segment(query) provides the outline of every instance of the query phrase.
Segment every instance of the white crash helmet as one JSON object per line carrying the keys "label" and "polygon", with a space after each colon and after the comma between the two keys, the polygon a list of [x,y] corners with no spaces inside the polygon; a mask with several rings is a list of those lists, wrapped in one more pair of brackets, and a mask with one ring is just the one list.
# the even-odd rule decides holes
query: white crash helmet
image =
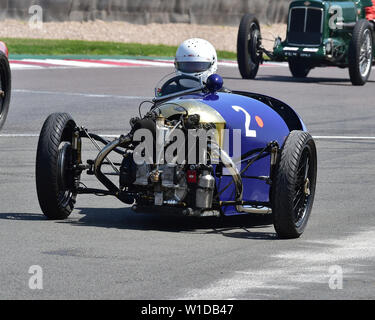
{"label": "white crash helmet", "polygon": [[177,73],[191,76],[198,77],[203,81],[206,81],[209,76],[217,71],[217,54],[215,49],[212,44],[205,40],[197,38],[185,40],[178,48],[176,54],[175,61],[175,65]]}

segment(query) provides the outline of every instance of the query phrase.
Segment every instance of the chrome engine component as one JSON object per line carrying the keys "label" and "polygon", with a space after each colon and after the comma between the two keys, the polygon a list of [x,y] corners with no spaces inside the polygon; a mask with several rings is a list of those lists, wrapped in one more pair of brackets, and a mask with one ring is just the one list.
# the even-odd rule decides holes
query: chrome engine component
{"label": "chrome engine component", "polygon": [[137,165],[136,176],[136,180],[134,183],[134,185],[146,186],[149,184],[148,180],[150,173],[150,166],[147,164],[145,163],[141,165]]}
{"label": "chrome engine component", "polygon": [[161,184],[164,190],[165,200],[167,200],[166,204],[177,204],[182,202],[186,197],[188,193],[188,187],[184,170],[184,166],[178,165],[167,164],[159,167],[162,172],[161,177],[162,175],[162,182]]}
{"label": "chrome engine component", "polygon": [[197,209],[195,210],[191,208],[187,208],[182,211],[183,215],[187,216],[204,217],[219,217],[221,216],[221,212],[218,210],[207,210]]}
{"label": "chrome engine component", "polygon": [[174,179],[175,181],[176,169],[176,165],[174,164],[168,164],[163,166],[161,177],[162,181],[162,186],[166,188],[174,188],[175,186]]}
{"label": "chrome engine component", "polygon": [[179,202],[175,200],[166,200],[168,201],[164,201],[164,203],[165,205],[174,206],[179,204]]}
{"label": "chrome engine component", "polygon": [[196,192],[196,206],[197,208],[206,209],[210,209],[212,206],[213,197],[215,185],[215,179],[208,170],[204,170],[201,177],[199,179],[198,186]]}
{"label": "chrome engine component", "polygon": [[156,169],[152,170],[151,166],[147,164],[137,165],[136,174],[136,179],[133,185],[151,188],[154,196],[154,205],[159,206],[164,204],[169,205],[178,205],[185,199],[188,193],[188,186],[183,165],[172,165],[174,164],[159,165]]}
{"label": "chrome engine component", "polygon": [[[172,161],[173,163],[164,164],[164,151],[169,141],[169,137],[182,123],[178,120],[170,121],[160,115],[149,119],[155,122],[155,151],[154,156],[157,163],[137,165],[129,161],[123,161],[122,176],[122,189],[129,190],[137,194],[136,203],[142,205],[165,206],[173,206],[191,208],[191,212],[187,212],[184,214],[200,216],[204,214],[209,215],[219,215],[220,212],[213,210],[213,197],[215,189],[215,180],[210,166],[194,166],[194,169],[185,164],[177,164],[177,157]],[[193,169],[196,179],[188,179],[188,175]],[[126,182],[131,180],[131,172],[133,172],[133,181],[127,185]],[[147,126],[152,128],[152,124]],[[142,127],[143,123],[139,125]]]}
{"label": "chrome engine component", "polygon": [[154,196],[155,194],[154,204],[157,206],[162,206],[163,204],[163,193],[161,192],[155,192]]}

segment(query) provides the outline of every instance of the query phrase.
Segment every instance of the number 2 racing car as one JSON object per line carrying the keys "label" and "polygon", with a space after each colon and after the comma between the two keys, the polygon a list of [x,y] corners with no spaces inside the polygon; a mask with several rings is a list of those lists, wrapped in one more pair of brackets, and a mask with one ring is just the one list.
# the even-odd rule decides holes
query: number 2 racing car
{"label": "number 2 racing car", "polygon": [[[36,166],[36,180],[38,200],[45,216],[50,219],[66,219],[73,210],[78,195],[89,194],[113,196],[132,207],[135,211],[168,212],[189,216],[230,216],[248,214],[272,215],[275,229],[279,238],[297,238],[303,233],[312,209],[315,193],[317,169],[317,153],[315,143],[299,116],[290,106],[274,98],[260,94],[238,91],[223,90],[223,79],[215,73],[204,83],[199,79],[183,75],[175,76],[157,89],[155,98],[151,101],[149,111],[130,120],[131,130],[113,139],[90,132],[84,127],[78,126],[71,116],[65,113],[54,113],[47,118],[41,130],[37,149]],[[97,156],[84,162],[82,142],[94,144],[98,151]],[[80,181],[84,171],[89,175],[96,177],[103,187],[93,189]],[[145,106],[145,101],[139,107]]]}
{"label": "number 2 racing car", "polygon": [[256,17],[251,14],[244,15],[239,26],[237,48],[239,69],[243,78],[252,80],[256,77],[259,67],[265,55],[272,61],[288,61],[290,71],[295,78],[305,78],[313,68],[318,67],[334,66],[349,69],[350,79],[353,85],[364,85],[368,80],[374,60],[374,52],[375,2],[371,0],[313,0],[305,1],[297,0],[290,3],[286,38],[282,41],[280,37],[275,38],[273,51],[266,50],[263,46],[260,25]]}

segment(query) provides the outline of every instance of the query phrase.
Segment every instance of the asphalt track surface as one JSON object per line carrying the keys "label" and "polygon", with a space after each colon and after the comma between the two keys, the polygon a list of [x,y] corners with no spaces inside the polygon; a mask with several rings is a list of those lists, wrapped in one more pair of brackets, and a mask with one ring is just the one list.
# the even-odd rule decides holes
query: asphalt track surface
{"label": "asphalt track surface", "polygon": [[[319,164],[316,199],[308,226],[303,236],[296,240],[277,240],[270,218],[246,217],[223,219],[204,218],[200,219],[166,217],[155,215],[134,213],[116,199],[91,196],[80,196],[73,214],[66,221],[47,221],[42,214],[37,201],[34,177],[37,136],[45,119],[50,113],[60,111],[69,112],[79,124],[102,134],[117,134],[127,132],[129,118],[137,114],[139,101],[153,94],[154,84],[170,70],[164,68],[129,68],[13,70],[13,96],[8,120],[0,136],[0,299],[181,299],[370,299],[375,297],[375,187],[375,141],[370,139],[317,138]],[[293,81],[286,67],[263,67],[256,81],[241,80],[237,69],[222,67],[220,71],[227,87],[271,95],[288,103],[297,110],[314,136],[338,136],[375,137],[375,72],[365,87],[353,87],[348,80],[347,71],[333,68],[314,70],[306,81]],[[30,276],[29,269],[33,264],[43,267],[43,290],[31,290],[28,285]],[[328,284],[333,272],[341,271],[335,265],[343,269],[343,288],[333,291]],[[93,149],[87,146],[88,154],[94,154]],[[87,183],[95,183],[90,177]]]}

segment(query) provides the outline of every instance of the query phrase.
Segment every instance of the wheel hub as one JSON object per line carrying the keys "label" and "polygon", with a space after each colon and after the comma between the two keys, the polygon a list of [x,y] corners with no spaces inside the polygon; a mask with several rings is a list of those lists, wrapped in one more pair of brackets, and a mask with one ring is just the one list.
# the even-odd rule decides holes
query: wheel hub
{"label": "wheel hub", "polygon": [[260,32],[257,28],[255,24],[253,24],[250,28],[250,32],[248,35],[248,50],[250,55],[258,60],[260,59],[260,53],[258,52],[260,44],[260,40],[261,36],[260,37]]}
{"label": "wheel hub", "polygon": [[72,151],[71,144],[69,143],[64,143],[59,146],[58,164],[58,169],[57,173],[58,177],[58,184],[61,191],[65,191],[71,189],[73,185],[73,176],[71,171]]}
{"label": "wheel hub", "polygon": [[309,178],[306,178],[304,184],[304,192],[306,196],[310,196],[311,192],[310,186],[310,182]]}

